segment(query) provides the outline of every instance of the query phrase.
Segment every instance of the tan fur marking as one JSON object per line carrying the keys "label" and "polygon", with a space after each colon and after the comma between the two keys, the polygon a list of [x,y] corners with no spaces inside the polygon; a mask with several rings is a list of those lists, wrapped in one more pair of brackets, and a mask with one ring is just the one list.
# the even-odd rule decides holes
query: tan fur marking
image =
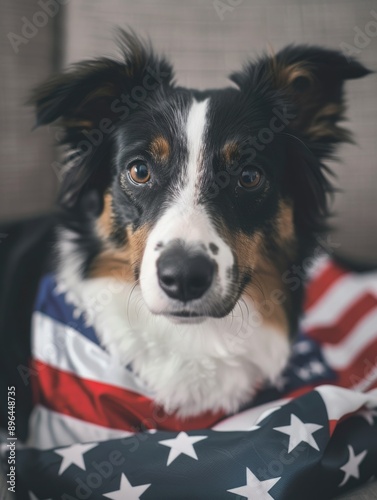
{"label": "tan fur marking", "polygon": [[145,224],[133,232],[129,226],[127,230],[128,249],[132,266],[135,267],[136,266],[140,267],[147,241],[151,228],[149,225]]}
{"label": "tan fur marking", "polygon": [[276,243],[281,250],[281,259],[272,261],[267,256],[267,252],[264,246],[265,236],[260,232],[256,232],[251,237],[239,231],[236,235],[229,234],[225,229],[222,230],[223,236],[231,246],[237,258],[241,275],[249,270],[252,274],[251,282],[246,286],[243,295],[254,304],[254,306],[261,315],[264,323],[273,326],[284,335],[289,335],[289,321],[287,315],[290,306],[289,301],[289,294],[283,281],[282,274],[287,270],[295,252],[295,237],[293,217],[293,208],[291,202],[280,200],[279,207],[274,226]]}
{"label": "tan fur marking", "polygon": [[126,249],[117,251],[108,249],[102,252],[96,257],[91,266],[90,272],[89,274],[91,278],[106,277],[110,277],[129,282],[133,282],[135,279],[130,262],[128,253]]}
{"label": "tan fur marking", "polygon": [[[345,108],[342,104],[332,102],[326,103],[323,98],[321,89],[319,84],[311,71],[311,67],[308,63],[302,62],[286,66],[277,62],[275,56],[270,59],[270,68],[274,82],[276,87],[285,89],[291,94],[294,101],[298,104],[299,114],[291,123],[292,126],[299,129],[303,132],[312,140],[316,140],[327,137],[333,137],[341,141],[352,142],[352,134],[342,127],[338,126],[335,122],[341,120],[343,116]],[[294,81],[297,77],[304,77],[308,79],[311,84],[307,89],[302,92],[297,92],[290,88]]]}
{"label": "tan fur marking", "polygon": [[[246,286],[244,293],[248,298],[252,300],[256,309],[261,315],[265,324],[271,325],[284,335],[289,336],[289,323],[285,307],[288,300],[288,296],[285,287],[277,270],[272,264],[266,265],[260,267],[255,274],[258,276],[258,285],[250,284]],[[279,297],[276,303],[276,297]]]}
{"label": "tan fur marking", "polygon": [[303,63],[298,63],[287,66],[285,66],[277,61],[275,57],[270,58],[270,66],[273,80],[278,88],[289,86],[296,78],[301,77],[306,77],[313,85],[315,82],[314,77],[310,70],[310,65]]}
{"label": "tan fur marking", "polygon": [[335,118],[340,121],[343,118],[345,110],[345,106],[337,103],[329,103],[320,109],[314,116],[307,133],[310,137],[316,139],[331,136],[343,141],[352,142],[352,134],[342,127],[336,125],[331,118]]}
{"label": "tan fur marking", "polygon": [[232,161],[236,159],[237,158],[239,154],[239,150],[238,145],[234,142],[229,142],[225,144],[225,145],[222,152],[225,160],[228,165],[232,163]]}
{"label": "tan fur marking", "polygon": [[134,231],[129,227],[125,227],[126,239],[126,243],[122,248],[118,248],[110,241],[110,237],[112,230],[112,196],[108,192],[104,197],[104,208],[102,213],[98,219],[96,225],[97,233],[104,244],[104,249],[94,260],[91,266],[90,277],[110,277],[134,283],[135,279],[134,270],[140,266],[150,228],[146,225]]}
{"label": "tan fur marking", "polygon": [[159,162],[166,162],[168,159],[170,155],[170,147],[168,142],[165,138],[161,136],[156,136],[158,137],[154,138],[150,145],[150,152],[154,159]]}
{"label": "tan fur marking", "polygon": [[94,122],[87,120],[74,119],[68,120],[64,119],[63,121],[62,119],[62,124],[64,127],[73,128],[79,128],[88,129],[93,128],[94,124]]}
{"label": "tan fur marking", "polygon": [[141,262],[145,247],[147,238],[150,230],[149,226],[143,226],[134,232],[128,227],[125,229],[127,237],[127,244],[122,248],[118,249],[110,246],[98,255],[92,265],[90,275],[92,277],[112,277],[116,279],[131,282],[135,282],[135,269],[140,268]]}
{"label": "tan fur marking", "polygon": [[[240,233],[236,237],[236,250],[241,271],[246,268],[252,270],[252,280],[246,287],[243,294],[246,298],[252,302],[256,310],[261,314],[264,323],[272,326],[285,335],[289,335],[289,325],[285,307],[288,296],[281,275],[277,266],[266,258],[266,252],[264,247],[262,234],[257,233],[250,237]],[[282,300],[280,304],[276,302],[275,297],[277,293],[282,296]]]}
{"label": "tan fur marking", "polygon": [[84,107],[87,103],[99,98],[104,97],[114,97],[115,93],[115,86],[109,83],[102,86],[98,88],[92,92],[88,94],[85,98],[80,104],[80,108]]}
{"label": "tan fur marking", "polygon": [[294,225],[293,214],[293,208],[292,203],[288,201],[280,200],[279,205],[279,210],[277,215],[276,224],[276,228],[278,237],[283,244],[290,244],[294,241],[295,237]]}
{"label": "tan fur marking", "polygon": [[109,192],[104,195],[104,206],[103,211],[97,221],[97,230],[100,236],[104,239],[106,239],[110,237],[112,229],[112,196]]}

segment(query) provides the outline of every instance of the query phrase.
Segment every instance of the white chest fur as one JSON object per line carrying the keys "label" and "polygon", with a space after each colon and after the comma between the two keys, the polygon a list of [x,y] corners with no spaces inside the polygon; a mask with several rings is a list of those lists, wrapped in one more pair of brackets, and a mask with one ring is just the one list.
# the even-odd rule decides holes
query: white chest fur
{"label": "white chest fur", "polygon": [[111,355],[125,365],[130,365],[141,381],[154,395],[154,400],[169,412],[177,411],[180,417],[195,416],[207,411],[232,413],[252,398],[263,380],[273,380],[286,364],[289,352],[289,342],[283,334],[269,327],[252,328],[248,319],[252,305],[241,301],[230,316],[219,319],[210,318],[199,324],[174,324],[164,317],[152,315],[144,303],[139,288],[111,278],[97,278],[71,283],[69,297],[84,313],[93,325],[101,342]]}

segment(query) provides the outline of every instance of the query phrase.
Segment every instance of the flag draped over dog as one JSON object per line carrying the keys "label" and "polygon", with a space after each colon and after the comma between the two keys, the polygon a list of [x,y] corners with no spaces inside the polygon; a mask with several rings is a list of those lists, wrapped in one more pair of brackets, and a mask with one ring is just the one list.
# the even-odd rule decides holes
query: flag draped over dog
{"label": "flag draped over dog", "polygon": [[[32,378],[36,405],[32,417],[39,435],[33,437],[44,449],[34,449],[32,438],[28,448],[17,450],[17,490],[19,498],[60,499],[108,498],[113,499],[275,499],[283,500],[331,498],[371,479],[377,474],[377,273],[351,273],[329,259],[322,259],[308,283],[304,318],[301,323],[301,331],[294,344],[290,363],[274,385],[264,388],[250,406],[232,417],[208,414],[182,421],[154,406],[152,397],[128,367],[116,366],[99,344],[90,322],[72,304],[68,293],[49,275],[41,283],[33,321],[39,336],[33,340]],[[72,443],[70,428],[82,436],[81,443]],[[56,448],[57,437],[68,446]]]}

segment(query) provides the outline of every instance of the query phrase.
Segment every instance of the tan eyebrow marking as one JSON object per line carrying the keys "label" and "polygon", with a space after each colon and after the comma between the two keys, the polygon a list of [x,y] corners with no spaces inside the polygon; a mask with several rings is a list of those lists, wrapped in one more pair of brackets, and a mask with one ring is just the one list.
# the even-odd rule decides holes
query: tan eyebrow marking
{"label": "tan eyebrow marking", "polygon": [[170,147],[168,141],[162,136],[156,136],[152,141],[149,148],[150,152],[152,156],[156,161],[160,161],[165,162],[167,161],[170,155]]}
{"label": "tan eyebrow marking", "polygon": [[222,151],[223,156],[227,164],[229,164],[235,159],[239,157],[239,153],[240,153],[239,149],[238,144],[233,141],[229,141],[231,142],[226,143]]}

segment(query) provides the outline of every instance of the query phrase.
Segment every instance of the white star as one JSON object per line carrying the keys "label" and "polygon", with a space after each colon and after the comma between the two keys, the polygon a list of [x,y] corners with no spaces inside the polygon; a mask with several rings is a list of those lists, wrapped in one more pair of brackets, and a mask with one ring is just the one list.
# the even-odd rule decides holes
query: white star
{"label": "white star", "polygon": [[54,293],[57,295],[60,295],[65,293],[69,290],[68,289],[67,285],[63,282],[58,282],[55,287],[54,289]]}
{"label": "white star", "polygon": [[63,457],[58,474],[61,475],[72,463],[84,470],[86,470],[83,455],[90,450],[98,445],[98,443],[90,444],[76,444],[62,449],[54,450],[55,453]]}
{"label": "white star", "polygon": [[122,474],[120,484],[120,489],[109,493],[103,494],[103,496],[112,500],[121,500],[125,499],[130,500],[138,500],[143,493],[152,485],[150,484],[145,484],[136,486],[132,486],[125,475],[126,474]]}
{"label": "white star", "polygon": [[77,307],[75,309],[74,307],[73,314],[73,318],[76,319],[80,318],[80,317],[82,314],[82,310]]}
{"label": "white star", "polygon": [[312,374],[321,375],[325,373],[326,372],[326,368],[322,362],[314,360],[310,362],[310,367]]}
{"label": "white star", "polygon": [[301,340],[303,341],[300,341],[293,346],[293,349],[296,353],[301,354],[305,354],[311,351],[312,348],[311,345],[310,341],[305,340]]}
{"label": "white star", "polygon": [[84,325],[87,327],[92,327],[94,326],[93,315],[88,313],[90,312],[86,311],[82,313],[84,318]]}
{"label": "white star", "polygon": [[253,500],[257,498],[270,499],[274,499],[268,492],[281,478],[279,477],[267,480],[261,481],[251,472],[249,468],[246,468],[246,485],[231,489],[227,490],[228,492],[246,497],[249,500]]}
{"label": "white star", "polygon": [[289,379],[286,377],[282,375],[281,375],[277,377],[273,384],[279,391],[283,391],[285,388]]}
{"label": "white star", "polygon": [[168,458],[167,463],[168,467],[180,454],[184,454],[194,459],[198,460],[193,444],[208,438],[208,436],[190,436],[185,432],[180,432],[175,438],[161,441],[158,443],[171,448]]}
{"label": "white star", "polygon": [[306,380],[310,379],[311,373],[310,374],[310,369],[305,367],[299,367],[294,370],[296,374],[300,379],[305,381]]}
{"label": "white star", "polygon": [[367,450],[365,450],[359,454],[355,456],[354,450],[352,446],[348,444],[349,457],[348,461],[339,469],[346,473],[342,481],[339,485],[339,487],[343,486],[348,481],[350,477],[359,478],[359,466],[367,454]]}
{"label": "white star", "polygon": [[308,423],[304,423],[295,415],[291,414],[291,424],[287,426],[277,427],[273,429],[277,431],[285,434],[289,436],[288,454],[300,443],[305,442],[307,443],[312,447],[318,451],[320,450],[312,434],[322,428],[324,427],[318,424]]}

